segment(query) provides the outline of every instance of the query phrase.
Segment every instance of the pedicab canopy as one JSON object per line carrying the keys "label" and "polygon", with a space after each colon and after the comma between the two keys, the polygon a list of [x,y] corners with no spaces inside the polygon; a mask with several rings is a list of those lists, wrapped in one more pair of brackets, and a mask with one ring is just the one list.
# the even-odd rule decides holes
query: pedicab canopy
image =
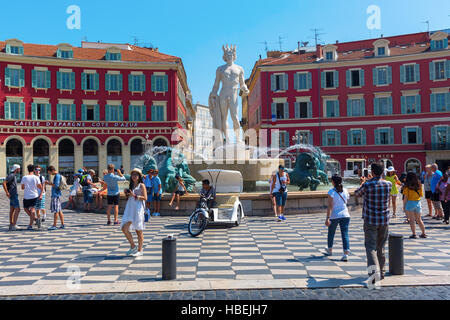
{"label": "pedicab canopy", "polygon": [[219,169],[209,169],[197,171],[202,177],[202,179],[207,179],[210,181],[210,185],[214,186],[216,190],[216,193],[241,193],[243,190],[243,179],[242,175],[240,171],[225,170]]}

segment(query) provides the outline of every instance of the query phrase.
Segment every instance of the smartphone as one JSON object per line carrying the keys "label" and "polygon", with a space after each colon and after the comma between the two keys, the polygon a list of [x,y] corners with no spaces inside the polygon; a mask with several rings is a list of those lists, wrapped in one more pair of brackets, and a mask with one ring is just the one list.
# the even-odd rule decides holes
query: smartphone
{"label": "smartphone", "polygon": [[364,177],[366,177],[367,178],[369,174],[368,169],[364,169]]}

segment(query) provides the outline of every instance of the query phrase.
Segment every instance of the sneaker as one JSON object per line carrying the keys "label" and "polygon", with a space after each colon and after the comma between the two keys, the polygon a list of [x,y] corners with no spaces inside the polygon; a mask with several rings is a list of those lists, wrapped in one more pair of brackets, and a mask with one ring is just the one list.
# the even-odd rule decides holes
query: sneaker
{"label": "sneaker", "polygon": [[55,226],[50,226],[52,227],[48,228],[48,231],[51,231],[59,229]]}
{"label": "sneaker", "polygon": [[16,226],[17,225],[13,225],[10,227],[10,231],[20,231],[21,229]]}
{"label": "sneaker", "polygon": [[110,225],[111,223],[111,221],[109,221],[108,220],[107,225]]}
{"label": "sneaker", "polygon": [[119,221],[115,221],[114,224],[115,225],[119,225]]}
{"label": "sneaker", "polygon": [[137,251],[138,253],[138,251],[137,247],[135,247],[127,251],[126,255],[129,256],[130,256],[136,253]]}
{"label": "sneaker", "polygon": [[137,251],[137,250],[136,248],[136,252],[132,253],[131,255],[134,257],[141,257],[143,256],[143,252],[141,251]]}
{"label": "sneaker", "polygon": [[285,221],[286,219],[287,218],[283,215],[282,214],[281,219]]}
{"label": "sneaker", "polygon": [[10,225],[9,226],[9,230],[7,231],[12,231],[12,227],[14,226]]}
{"label": "sneaker", "polygon": [[159,212],[155,212],[154,214],[153,212],[153,216],[160,216],[160,213]]}
{"label": "sneaker", "polygon": [[418,237],[423,238],[427,238],[429,237],[425,234],[422,234]]}
{"label": "sneaker", "polygon": [[38,218],[36,222],[37,228],[40,229],[41,229],[41,218]]}
{"label": "sneaker", "polygon": [[346,254],[344,254],[341,259],[341,261],[347,262],[348,260],[348,255]]}
{"label": "sneaker", "polygon": [[448,225],[449,224],[449,220],[446,220],[445,223],[446,224]]}
{"label": "sneaker", "polygon": [[329,248],[325,248],[325,255],[330,256],[332,256],[332,252]]}
{"label": "sneaker", "polygon": [[281,216],[279,216],[277,217],[279,222],[283,220]]}
{"label": "sneaker", "polygon": [[59,229],[65,229],[65,226],[63,225],[61,225]]}
{"label": "sneaker", "polygon": [[32,225],[28,225],[27,230],[33,230],[33,229]]}
{"label": "sneaker", "polygon": [[417,239],[417,235],[412,235],[408,238],[413,239]]}

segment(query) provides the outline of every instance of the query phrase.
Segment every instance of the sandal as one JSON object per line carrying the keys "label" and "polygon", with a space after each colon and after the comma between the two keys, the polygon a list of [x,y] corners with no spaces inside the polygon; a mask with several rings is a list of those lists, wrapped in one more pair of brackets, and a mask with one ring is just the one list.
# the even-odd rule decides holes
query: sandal
{"label": "sandal", "polygon": [[422,234],[418,237],[423,238],[427,238],[429,237],[425,234]]}
{"label": "sandal", "polygon": [[417,235],[414,234],[414,235],[409,236],[410,239],[417,239]]}

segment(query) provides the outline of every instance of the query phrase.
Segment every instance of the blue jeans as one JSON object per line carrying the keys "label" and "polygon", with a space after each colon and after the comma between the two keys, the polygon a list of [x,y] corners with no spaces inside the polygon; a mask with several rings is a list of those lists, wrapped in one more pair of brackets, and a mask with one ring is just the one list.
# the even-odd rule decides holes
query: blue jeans
{"label": "blue jeans", "polygon": [[341,235],[342,236],[343,248],[344,252],[349,250],[350,249],[349,244],[349,239],[348,230],[349,226],[350,218],[340,218],[338,219],[334,219],[330,220],[330,225],[328,228],[328,248],[332,248],[335,234],[338,224],[340,225]]}

